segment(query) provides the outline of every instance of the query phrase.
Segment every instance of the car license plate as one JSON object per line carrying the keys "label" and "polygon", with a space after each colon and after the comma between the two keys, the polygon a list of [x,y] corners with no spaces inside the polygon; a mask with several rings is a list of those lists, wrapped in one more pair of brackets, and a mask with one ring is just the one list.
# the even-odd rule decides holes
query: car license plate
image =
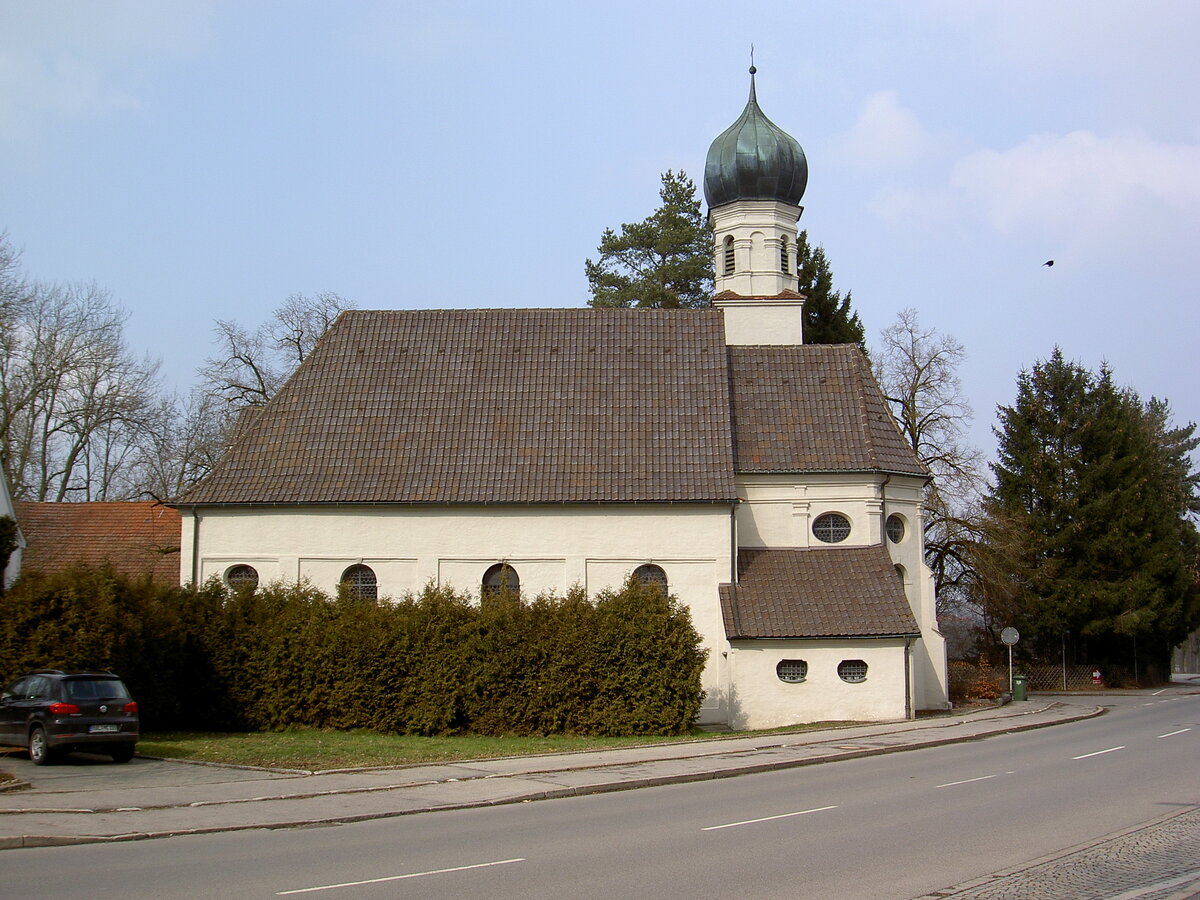
{"label": "car license plate", "polygon": [[89,733],[115,733],[119,732],[119,726],[115,724],[95,724],[89,726]]}

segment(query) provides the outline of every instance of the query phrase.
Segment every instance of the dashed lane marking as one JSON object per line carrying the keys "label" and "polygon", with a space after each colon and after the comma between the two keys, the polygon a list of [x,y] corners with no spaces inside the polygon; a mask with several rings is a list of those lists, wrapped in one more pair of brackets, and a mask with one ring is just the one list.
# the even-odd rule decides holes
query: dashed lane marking
{"label": "dashed lane marking", "polygon": [[1171,732],[1164,734],[1158,735],[1157,738],[1165,738],[1185,733],[1191,731],[1192,728],[1186,727],[1181,729]]}
{"label": "dashed lane marking", "polygon": [[525,861],[524,857],[427,871],[357,881],[340,883],[276,892],[276,896],[282,896],[300,894],[389,882],[429,876],[505,865]]}
{"label": "dashed lane marking", "polygon": [[838,808],[837,806],[828,806],[800,811],[725,824],[705,827],[700,830],[705,831],[712,831],[754,824],[804,815],[811,813],[830,810]]}
{"label": "dashed lane marking", "polygon": [[1081,760],[1126,749],[1124,745],[1119,746],[1078,756],[1071,758],[1074,760]]}

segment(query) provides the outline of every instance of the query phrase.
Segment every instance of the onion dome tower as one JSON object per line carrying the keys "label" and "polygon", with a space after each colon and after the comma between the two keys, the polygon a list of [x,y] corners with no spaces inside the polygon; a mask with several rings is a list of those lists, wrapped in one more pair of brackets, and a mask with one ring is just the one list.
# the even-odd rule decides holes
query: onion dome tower
{"label": "onion dome tower", "polygon": [[740,117],[711,143],[705,162],[704,189],[714,235],[716,306],[724,308],[728,343],[799,344],[802,340],[802,296],[797,293],[797,223],[803,210],[800,204],[807,184],[808,168],[803,150],[796,140],[772,122],[758,106],[754,78],[757,68],[750,66],[751,83],[749,99]]}

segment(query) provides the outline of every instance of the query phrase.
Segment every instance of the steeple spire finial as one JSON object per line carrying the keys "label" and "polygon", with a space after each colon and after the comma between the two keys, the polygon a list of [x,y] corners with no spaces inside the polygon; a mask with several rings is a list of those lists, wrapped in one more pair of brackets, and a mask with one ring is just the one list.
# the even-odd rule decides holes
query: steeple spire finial
{"label": "steeple spire finial", "polygon": [[756,102],[755,77],[757,70],[754,61],[754,47],[752,43],[750,50],[750,56],[751,64],[749,70],[751,77],[750,98]]}

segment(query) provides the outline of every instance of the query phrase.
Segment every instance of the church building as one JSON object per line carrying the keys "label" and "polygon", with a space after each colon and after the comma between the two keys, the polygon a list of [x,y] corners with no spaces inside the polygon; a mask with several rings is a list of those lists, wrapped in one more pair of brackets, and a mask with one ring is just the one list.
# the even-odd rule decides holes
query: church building
{"label": "church building", "polygon": [[232,586],[301,578],[332,592],[340,582],[364,596],[396,597],[433,583],[474,593],[508,584],[528,597],[582,585],[590,594],[619,585],[630,575],[659,584],[688,608],[708,651],[701,722],[755,729],[809,721],[898,719],[947,702],[945,647],[936,622],[932,577],[923,560],[922,495],[930,474],[905,442],[860,350],[852,345],[804,345],[797,273],[797,228],[808,172],[802,147],[766,117],[756,101],[752,67],[750,99],[738,120],[711,144],[703,183],[715,240],[716,293],[710,310],[518,309],[349,311],[342,314],[283,388],[247,427],[208,478],[182,499],[181,581],[199,583],[217,576]]}

